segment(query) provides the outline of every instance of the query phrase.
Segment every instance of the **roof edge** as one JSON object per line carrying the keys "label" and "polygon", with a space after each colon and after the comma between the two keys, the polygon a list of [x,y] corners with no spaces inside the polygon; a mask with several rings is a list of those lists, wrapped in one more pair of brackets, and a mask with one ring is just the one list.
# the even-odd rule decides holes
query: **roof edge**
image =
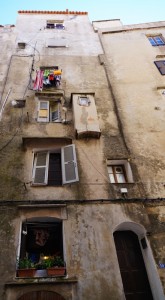
{"label": "roof edge", "polygon": [[31,10],[20,10],[19,9],[18,14],[67,14],[72,15],[70,14],[79,15],[88,15],[88,12],[74,11],[70,11],[67,9],[64,11],[47,11],[43,10],[45,11]]}

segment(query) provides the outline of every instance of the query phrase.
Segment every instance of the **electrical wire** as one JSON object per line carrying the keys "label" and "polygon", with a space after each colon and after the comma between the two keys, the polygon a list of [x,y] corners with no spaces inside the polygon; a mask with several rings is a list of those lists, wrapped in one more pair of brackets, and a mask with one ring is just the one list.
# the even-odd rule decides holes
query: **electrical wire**
{"label": "electrical wire", "polygon": [[106,181],[106,182],[110,183],[110,182],[106,176],[97,168],[96,169],[95,163],[94,163],[90,160],[88,156],[84,150],[80,145],[78,142],[79,147],[82,151],[86,157],[87,159],[93,167]]}

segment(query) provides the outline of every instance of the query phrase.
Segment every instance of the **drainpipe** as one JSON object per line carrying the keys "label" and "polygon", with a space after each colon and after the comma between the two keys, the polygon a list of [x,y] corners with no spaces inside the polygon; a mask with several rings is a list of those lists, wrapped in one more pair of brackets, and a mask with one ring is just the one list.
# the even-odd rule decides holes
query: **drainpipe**
{"label": "drainpipe", "polygon": [[9,96],[12,89],[13,88],[10,88],[5,98],[0,111],[0,122],[2,118],[2,114],[5,107],[5,105]]}

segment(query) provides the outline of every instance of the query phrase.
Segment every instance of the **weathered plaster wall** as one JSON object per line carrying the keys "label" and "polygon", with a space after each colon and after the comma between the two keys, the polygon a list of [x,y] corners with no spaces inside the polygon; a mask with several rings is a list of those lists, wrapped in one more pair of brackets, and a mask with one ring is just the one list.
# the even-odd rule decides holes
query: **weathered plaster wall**
{"label": "weathered plaster wall", "polygon": [[121,121],[125,139],[130,152],[130,156],[133,163],[137,166],[139,174],[139,182],[142,182],[147,196],[150,197],[165,197],[164,180],[164,157],[163,150],[165,146],[164,133],[165,128],[164,121],[165,108],[164,103],[164,98],[156,88],[164,86],[164,77],[160,74],[155,65],[154,61],[161,57],[164,53],[165,47],[152,47],[146,35],[153,34],[165,34],[163,21],[155,24],[155,28],[143,24],[137,28],[133,26],[124,28],[115,32],[111,31],[101,34],[101,38],[107,59],[108,72],[117,107],[118,115]]}
{"label": "weathered plaster wall", "polygon": [[[163,269],[159,269],[158,262],[163,260],[164,250],[164,213],[163,204],[145,205],[145,198],[164,197],[164,122],[164,98],[156,88],[163,85],[163,79],[153,64],[156,55],[162,54],[164,50],[155,48],[150,45],[145,35],[154,30],[145,29],[126,31],[103,35],[102,40],[105,52],[105,59],[106,65],[100,63],[98,55],[104,53],[98,37],[94,31],[86,16],[51,16],[51,18],[65,19],[66,30],[56,32],[45,29],[46,21],[51,15],[32,15],[19,15],[16,28],[17,38],[11,57],[7,54],[9,65],[7,70],[6,55],[0,57],[0,63],[4,71],[0,88],[4,89],[3,100],[12,86],[12,89],[3,112],[0,128],[1,135],[0,146],[0,201],[13,200],[13,206],[3,206],[0,211],[1,219],[0,237],[3,244],[0,255],[0,282],[8,284],[4,294],[4,285],[1,285],[0,296],[3,300],[15,300],[26,291],[44,289],[53,290],[62,294],[67,300],[88,299],[103,300],[108,299],[110,294],[112,300],[123,299],[123,290],[113,238],[113,232],[121,222],[134,222],[144,227],[144,232],[148,231],[152,233],[147,239],[153,252],[156,263],[152,262],[159,273],[163,284],[165,280]],[[79,200],[88,200],[89,203],[69,204],[67,208],[68,218],[59,217],[63,219],[65,256],[67,264],[68,277],[72,278],[77,277],[76,290],[71,284],[69,288],[67,284],[60,285],[48,282],[32,280],[30,284],[15,279],[15,262],[18,245],[21,221],[31,216],[58,216],[55,209],[17,209],[14,201],[53,200]],[[59,187],[31,187],[33,147],[29,146],[23,147],[22,137],[69,138],[75,143],[78,161],[80,183]],[[36,122],[37,112],[37,96],[32,89],[30,79],[35,77],[35,70],[41,66],[51,66],[58,65],[63,71],[60,89],[65,92],[65,103],[69,110],[68,114],[71,122],[67,125],[61,124],[40,124]],[[71,98],[71,93],[95,93],[95,100],[101,132],[100,139],[86,139],[76,140],[75,135]],[[118,185],[109,183],[106,163],[106,159],[129,159],[132,169],[135,183]],[[50,49],[46,47],[47,38],[66,38],[69,42],[69,48],[55,49]],[[11,107],[11,100],[26,98],[25,109]],[[120,187],[127,187],[129,200],[111,201],[121,198]],[[10,32],[7,37],[3,35],[4,44],[7,50],[10,37]],[[94,199],[110,199],[109,203],[99,202],[89,202]],[[26,45],[25,49],[18,49],[17,43],[24,41]],[[130,200],[142,197],[143,201]],[[160,110],[154,110],[159,102]],[[12,35],[13,43],[16,36]],[[153,31],[160,32],[160,28]]]}
{"label": "weathered plaster wall", "polygon": [[[63,232],[64,250],[67,268],[68,279],[77,278],[76,289],[75,296],[71,299],[88,299],[88,298],[101,300],[108,299],[110,294],[112,299],[123,299],[122,285],[115,248],[113,237],[113,233],[119,224],[126,222],[133,222],[137,224],[141,224],[147,231],[151,229],[152,221],[151,224],[147,214],[147,208],[142,204],[124,204],[103,203],[99,202],[95,204],[70,204],[66,207],[39,208],[30,206],[26,207],[22,206],[13,208],[12,206],[6,207],[1,207],[1,236],[5,242],[1,259],[1,281],[6,282],[15,282],[14,293],[21,292],[21,285],[17,291],[17,284],[23,284],[24,281],[20,279],[15,279],[15,262],[16,256],[19,250],[19,238],[18,234],[22,221],[28,218],[38,216],[48,216],[61,218],[63,221]],[[38,282],[36,290],[41,288],[41,284],[45,288],[49,281],[41,278]],[[36,279],[27,281],[28,291],[34,290],[34,287],[30,287],[30,283],[36,282]],[[67,295],[67,284],[63,281],[63,290],[62,295]],[[59,291],[58,284],[55,282],[54,291]],[[8,295],[10,289],[9,286],[6,286],[6,292]],[[6,263],[4,259],[3,253],[5,253],[6,259]],[[159,210],[159,206],[155,206],[156,210]],[[6,246],[8,254],[6,257]],[[11,247],[7,247],[10,243]],[[45,281],[45,287],[43,284]],[[8,300],[9,298],[3,298]]]}

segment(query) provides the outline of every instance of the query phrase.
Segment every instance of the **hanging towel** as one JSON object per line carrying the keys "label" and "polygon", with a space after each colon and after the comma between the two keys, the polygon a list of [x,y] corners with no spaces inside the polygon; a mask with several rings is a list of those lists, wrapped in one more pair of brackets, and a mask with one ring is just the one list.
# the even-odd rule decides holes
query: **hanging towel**
{"label": "hanging towel", "polygon": [[41,91],[43,87],[43,77],[44,71],[40,70],[37,70],[36,73],[36,78],[34,82],[33,90],[40,91]]}

